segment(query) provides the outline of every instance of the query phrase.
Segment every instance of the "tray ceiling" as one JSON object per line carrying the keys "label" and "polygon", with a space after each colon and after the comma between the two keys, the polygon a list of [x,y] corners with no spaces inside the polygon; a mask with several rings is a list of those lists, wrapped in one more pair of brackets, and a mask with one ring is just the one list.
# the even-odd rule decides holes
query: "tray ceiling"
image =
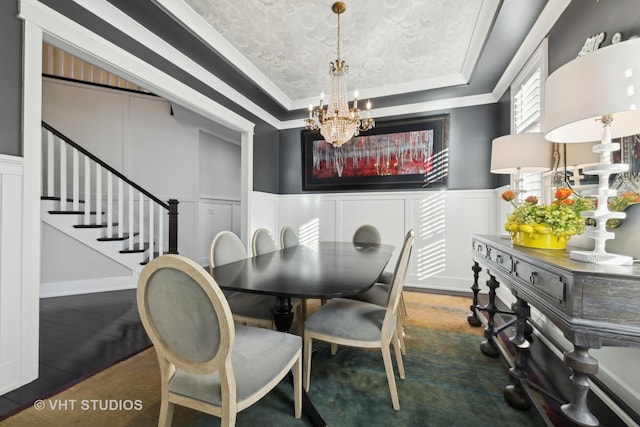
{"label": "tray ceiling", "polygon": [[[341,16],[342,57],[350,67],[347,81],[348,91],[359,90],[361,99],[393,95],[464,84],[469,81],[498,9],[499,0],[384,0],[372,2],[367,0],[346,0],[347,11]],[[303,108],[311,102],[316,103],[320,93],[329,91],[329,62],[336,58],[337,19],[331,8],[332,0],[315,1],[285,0],[240,0],[232,2],[211,0],[156,0],[185,27],[224,56],[241,71],[287,108]]]}

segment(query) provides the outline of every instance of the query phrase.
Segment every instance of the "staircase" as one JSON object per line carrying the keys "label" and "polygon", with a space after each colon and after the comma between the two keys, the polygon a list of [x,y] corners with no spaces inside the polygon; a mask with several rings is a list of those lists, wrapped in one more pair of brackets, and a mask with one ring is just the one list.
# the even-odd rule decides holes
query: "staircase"
{"label": "staircase", "polygon": [[165,253],[177,253],[177,200],[173,199],[163,202],[43,121],[43,192],[41,206],[41,217],[42,221],[92,248],[136,273],[151,259]]}

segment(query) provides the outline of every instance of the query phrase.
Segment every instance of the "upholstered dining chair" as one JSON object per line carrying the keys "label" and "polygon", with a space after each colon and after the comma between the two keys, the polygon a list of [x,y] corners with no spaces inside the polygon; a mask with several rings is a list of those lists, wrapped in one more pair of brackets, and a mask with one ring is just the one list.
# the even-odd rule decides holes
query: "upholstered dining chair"
{"label": "upholstered dining chair", "polygon": [[288,226],[284,226],[281,230],[280,235],[280,247],[283,249],[291,247],[298,246],[299,244],[299,238],[297,234],[292,227]]}
{"label": "upholstered dining chair", "polygon": [[400,409],[390,349],[391,344],[394,349],[400,378],[405,378],[405,374],[397,328],[397,313],[402,287],[407,271],[415,234],[411,229],[407,234],[394,271],[390,289],[385,307],[362,301],[343,298],[332,299],[306,320],[304,336],[304,387],[308,392],[310,385],[312,343],[314,339],[338,345],[365,348],[380,348],[390,390],[393,407],[396,411]]}
{"label": "upholstered dining chair", "polygon": [[270,233],[266,228],[258,228],[253,234],[251,243],[252,255],[254,256],[271,252],[274,252],[278,249],[275,243],[273,238]]}
{"label": "upholstered dining chair", "polygon": [[[275,304],[275,297],[268,295],[263,295],[254,293],[236,292],[227,297],[235,322],[243,324],[257,326],[270,329],[274,329],[273,311]],[[238,261],[247,258],[247,253],[244,245],[240,239],[233,233],[229,231],[221,231],[214,237],[210,246],[209,255],[209,268],[211,273],[214,267]]]}
{"label": "upholstered dining chair", "polygon": [[159,362],[161,377],[161,400],[158,426],[171,426],[175,404],[220,417],[222,426],[235,426],[237,413],[252,405],[272,390],[289,372],[293,370],[294,402],[294,416],[300,419],[302,406],[302,378],[301,340],[298,336],[265,329],[234,324],[229,306],[223,292],[211,276],[197,263],[181,255],[163,255],[149,262],[143,269],[139,277],[137,292],[137,302],[141,320],[155,348]]}
{"label": "upholstered dining chair", "polygon": [[[252,255],[255,256],[272,252],[276,252],[277,248],[273,238],[270,233],[266,228],[259,228],[254,233],[252,237]],[[291,300],[292,308],[295,312],[297,327],[297,331],[298,335],[302,336],[304,329],[303,323],[306,316],[306,304],[304,304],[302,300],[296,298]]]}
{"label": "upholstered dining chair", "polygon": [[[381,237],[379,232],[377,228],[370,224],[365,224],[358,227],[354,233],[352,238],[352,242],[357,245],[364,244],[373,245],[377,245],[381,244]],[[391,272],[384,271],[378,279],[378,282],[381,283],[390,284],[392,276]]]}

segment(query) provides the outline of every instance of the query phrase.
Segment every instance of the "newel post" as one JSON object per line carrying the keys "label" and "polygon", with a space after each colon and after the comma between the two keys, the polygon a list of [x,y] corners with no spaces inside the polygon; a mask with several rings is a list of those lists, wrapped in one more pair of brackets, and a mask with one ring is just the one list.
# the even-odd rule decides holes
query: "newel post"
{"label": "newel post", "polygon": [[169,213],[168,211],[169,219],[169,244],[168,253],[173,254],[178,254],[178,205],[179,201],[175,199],[168,200],[169,208]]}

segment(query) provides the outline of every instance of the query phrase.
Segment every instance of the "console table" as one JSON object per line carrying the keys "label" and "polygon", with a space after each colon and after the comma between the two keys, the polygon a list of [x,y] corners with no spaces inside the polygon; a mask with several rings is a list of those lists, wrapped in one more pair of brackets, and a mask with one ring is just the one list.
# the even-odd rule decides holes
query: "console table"
{"label": "console table", "polygon": [[516,299],[511,308],[516,317],[515,335],[509,339],[516,347],[515,365],[510,371],[511,384],[504,389],[505,398],[512,406],[523,409],[532,405],[521,384],[527,379],[526,366],[529,343],[526,338],[527,320],[530,316],[530,305],[536,308],[560,329],[564,335],[573,345],[573,350],[564,354],[564,362],[572,371],[572,400],[561,407],[567,417],[580,425],[589,426],[599,426],[598,419],[590,412],[586,400],[589,389],[588,377],[598,372],[598,361],[589,354],[589,349],[605,346],[640,347],[640,266],[612,266],[574,261],[569,258],[569,251],[535,249],[512,245],[509,238],[485,235],[473,235],[472,240],[473,269],[474,274],[472,315],[467,319],[471,325],[480,326],[480,320],[477,316],[478,300],[478,276],[483,267],[488,274],[489,302],[484,308],[488,313],[488,321],[484,333],[485,339],[481,345],[482,352],[493,357],[498,355],[494,340],[496,335],[494,317],[499,311],[496,305],[496,290],[501,283],[508,287]]}

